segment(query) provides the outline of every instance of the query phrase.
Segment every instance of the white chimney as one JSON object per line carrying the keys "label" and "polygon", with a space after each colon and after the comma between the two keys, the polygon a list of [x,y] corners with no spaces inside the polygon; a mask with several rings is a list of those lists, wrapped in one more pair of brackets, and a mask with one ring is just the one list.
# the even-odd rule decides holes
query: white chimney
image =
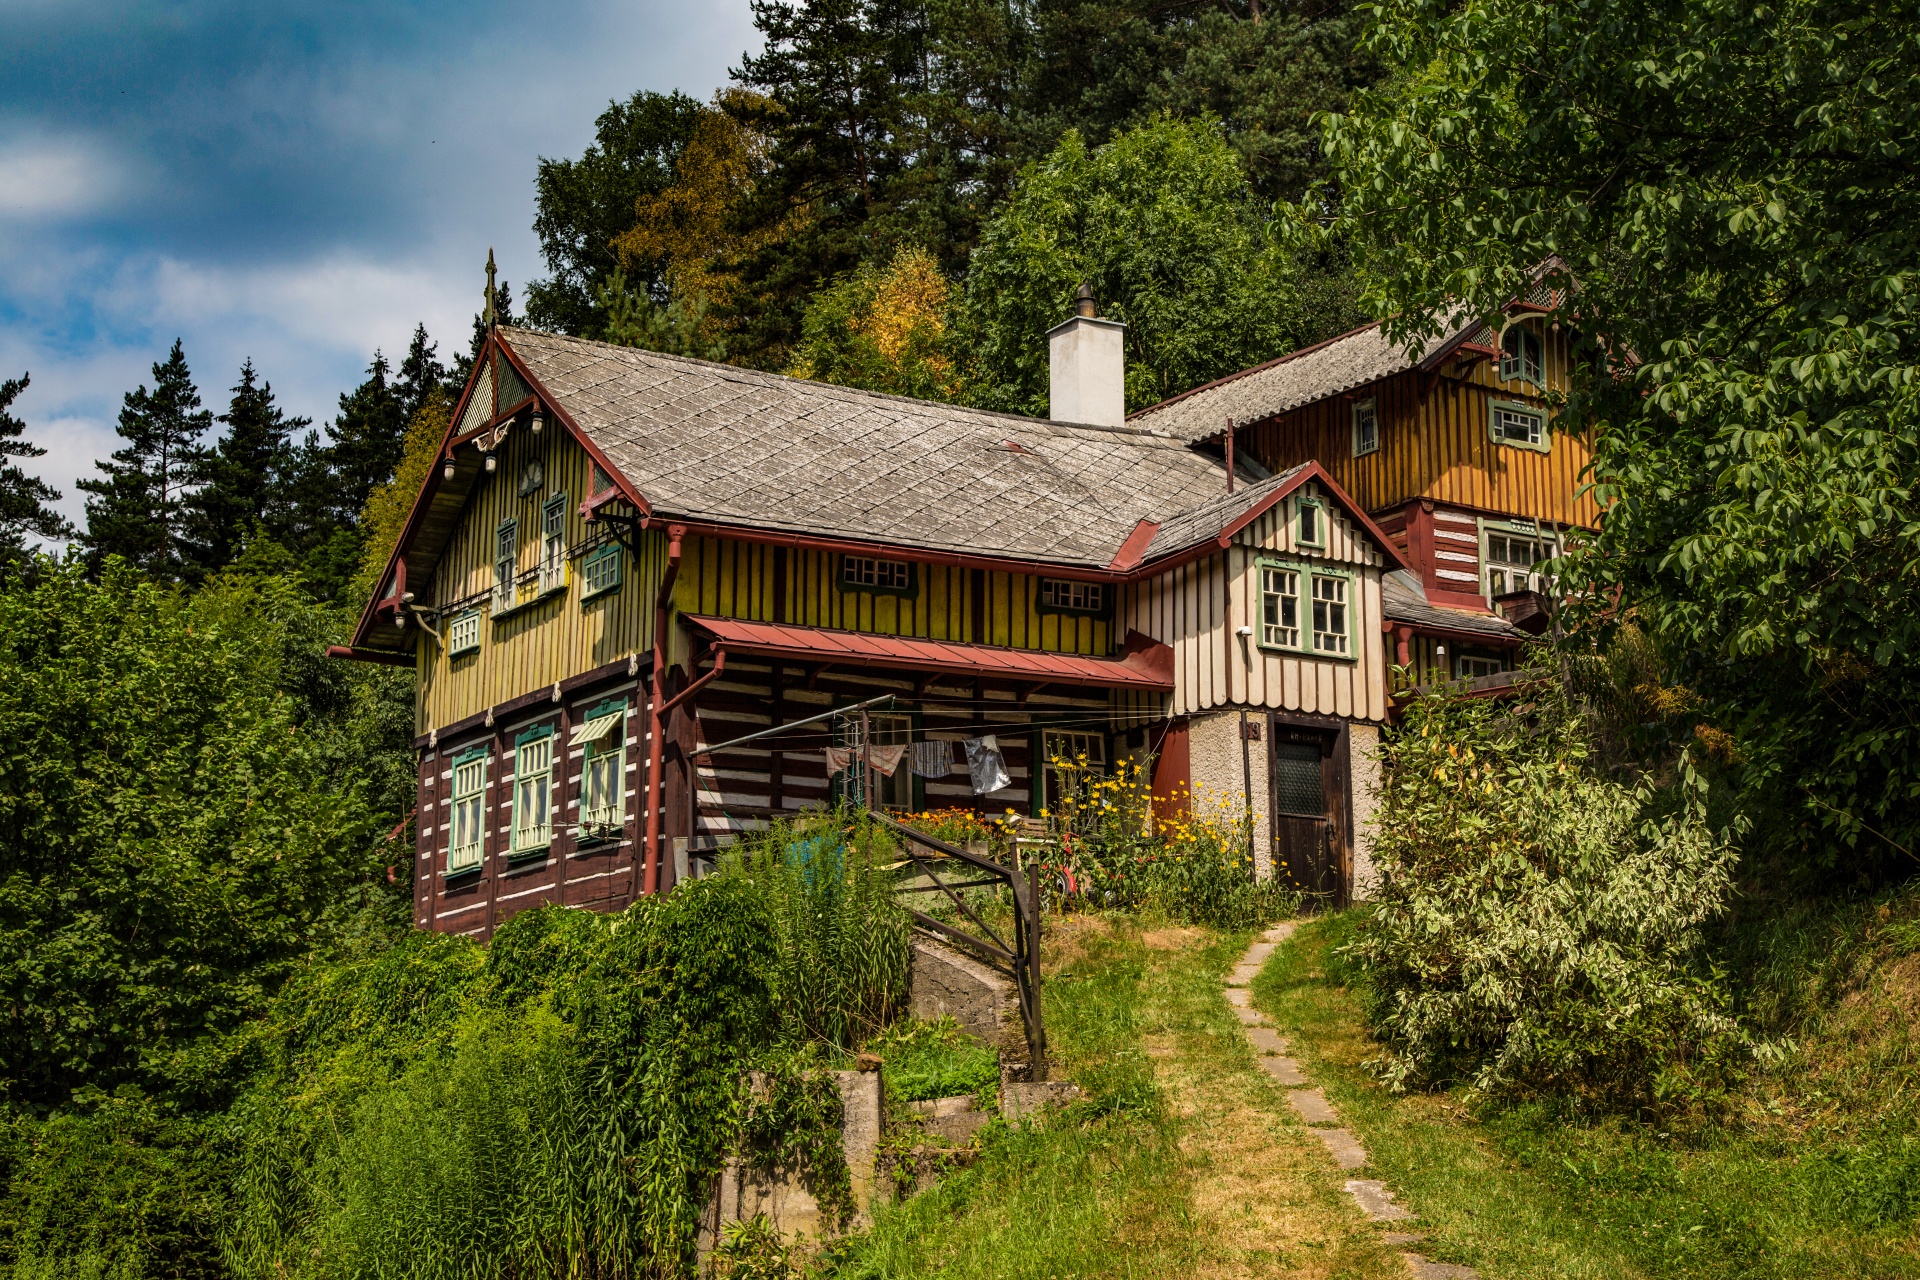
{"label": "white chimney", "polygon": [[1049,418],[1055,421],[1121,427],[1125,416],[1124,361],[1124,324],[1098,317],[1091,289],[1082,283],[1076,298],[1076,315],[1047,332],[1050,346],[1050,379]]}

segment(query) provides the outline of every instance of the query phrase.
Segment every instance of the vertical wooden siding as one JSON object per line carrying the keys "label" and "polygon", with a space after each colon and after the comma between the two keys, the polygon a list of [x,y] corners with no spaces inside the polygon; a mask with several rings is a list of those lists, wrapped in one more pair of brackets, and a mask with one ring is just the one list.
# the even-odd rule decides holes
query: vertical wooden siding
{"label": "vertical wooden siding", "polygon": [[[1279,472],[1305,461],[1318,461],[1365,511],[1378,512],[1413,498],[1425,498],[1473,509],[1589,528],[1597,527],[1599,512],[1591,497],[1577,496],[1591,452],[1584,437],[1554,430],[1549,453],[1494,443],[1489,432],[1490,400],[1507,399],[1544,407],[1546,402],[1530,384],[1499,381],[1497,360],[1481,360],[1460,374],[1425,379],[1417,373],[1401,374],[1353,393],[1322,400],[1243,430],[1239,440],[1265,465]],[[1356,460],[1352,455],[1351,418],[1354,399],[1376,399],[1381,443],[1378,451]],[[1548,388],[1565,390],[1568,349],[1564,338],[1555,334],[1543,345]]]}
{"label": "vertical wooden siding", "polygon": [[[1329,526],[1324,550],[1296,545],[1298,496],[1319,496],[1311,484],[1247,528],[1227,550],[1178,567],[1125,591],[1122,623],[1170,645],[1175,651],[1176,688],[1170,713],[1178,715],[1237,704],[1372,720],[1384,719],[1386,708],[1382,651],[1380,581],[1385,556],[1330,502],[1324,506]],[[1244,625],[1258,628],[1257,559],[1268,553],[1339,566],[1353,575],[1349,622],[1353,660],[1330,660],[1264,650],[1234,633]]]}
{"label": "vertical wooden siding", "polygon": [[[844,592],[838,587],[839,555],[811,549],[789,549],[783,557],[771,546],[703,536],[683,544],[682,570],[675,592],[675,608],[684,613],[796,624],[871,633],[1100,656],[1115,652],[1111,619],[1039,613],[1036,607],[1038,576],[994,571],[981,575],[984,594],[984,635],[975,635],[974,573],[962,568],[923,563],[915,564],[916,590],[910,597],[876,592]],[[781,560],[786,563],[784,592],[775,586]],[[784,616],[776,617],[776,604],[785,600]]]}
{"label": "vertical wooden siding", "polygon": [[[523,429],[512,432],[499,452],[498,470],[480,481],[435,571],[430,591],[414,590],[441,609],[464,602],[482,612],[480,650],[450,660],[436,643],[423,637],[419,664],[418,733],[459,721],[520,695],[627,656],[649,652],[652,642],[652,598],[664,564],[665,540],[658,532],[643,535],[641,565],[625,557],[620,588],[583,603],[582,558],[612,536],[606,524],[589,525],[578,516],[578,505],[587,496],[591,464],[587,454],[555,427],[537,437]],[[506,518],[519,520],[518,569],[523,572],[540,564],[542,507],[547,500],[563,491],[567,497],[566,536],[569,550],[567,590],[498,619],[491,617],[495,531]],[[539,460],[545,482],[524,500],[517,491],[527,463]],[[441,636],[452,614],[441,617]]]}

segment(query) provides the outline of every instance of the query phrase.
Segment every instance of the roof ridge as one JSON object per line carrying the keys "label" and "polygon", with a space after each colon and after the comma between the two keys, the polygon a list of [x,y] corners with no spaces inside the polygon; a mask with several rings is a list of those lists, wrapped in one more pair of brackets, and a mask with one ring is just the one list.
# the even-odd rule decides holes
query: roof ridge
{"label": "roof ridge", "polygon": [[881,392],[720,362],[520,326],[501,325],[502,333],[523,334],[564,343],[603,348],[640,357],[708,369],[724,377],[740,377],[765,384],[795,383],[850,397],[933,407],[1047,429],[1106,433],[1128,439],[1162,441],[1184,448],[1189,446],[1171,435],[1149,427],[1066,422],[975,406]]}
{"label": "roof ridge", "polygon": [[1385,321],[1373,321],[1343,333],[1194,387],[1128,415],[1129,420],[1144,417],[1206,391],[1293,361],[1382,326]]}

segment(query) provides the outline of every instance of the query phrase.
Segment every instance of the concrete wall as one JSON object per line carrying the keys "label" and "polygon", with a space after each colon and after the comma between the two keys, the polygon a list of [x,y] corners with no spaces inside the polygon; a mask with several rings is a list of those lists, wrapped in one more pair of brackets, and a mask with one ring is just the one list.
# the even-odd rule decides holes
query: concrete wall
{"label": "concrete wall", "polygon": [[1379,755],[1380,729],[1375,725],[1353,724],[1350,728],[1350,782],[1352,795],[1353,839],[1353,880],[1350,897],[1355,902],[1371,900],[1378,884],[1373,853],[1375,841],[1374,819],[1377,807],[1381,772]]}
{"label": "concrete wall", "polygon": [[[1189,739],[1194,810],[1197,816],[1211,815],[1230,822],[1246,802],[1239,712],[1230,710],[1192,718]],[[1248,721],[1261,726],[1262,741],[1247,744],[1251,768],[1255,871],[1263,881],[1272,874],[1268,811],[1268,772],[1264,708],[1249,712]]]}

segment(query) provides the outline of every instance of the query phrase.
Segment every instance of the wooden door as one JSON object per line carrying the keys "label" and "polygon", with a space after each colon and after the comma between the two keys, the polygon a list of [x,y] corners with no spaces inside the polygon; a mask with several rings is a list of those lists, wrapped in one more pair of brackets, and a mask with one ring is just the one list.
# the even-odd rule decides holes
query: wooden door
{"label": "wooden door", "polygon": [[1336,847],[1331,761],[1334,735],[1326,732],[1275,725],[1270,748],[1270,801],[1273,863],[1277,874],[1287,877],[1300,891],[1328,905],[1339,899],[1340,867]]}

